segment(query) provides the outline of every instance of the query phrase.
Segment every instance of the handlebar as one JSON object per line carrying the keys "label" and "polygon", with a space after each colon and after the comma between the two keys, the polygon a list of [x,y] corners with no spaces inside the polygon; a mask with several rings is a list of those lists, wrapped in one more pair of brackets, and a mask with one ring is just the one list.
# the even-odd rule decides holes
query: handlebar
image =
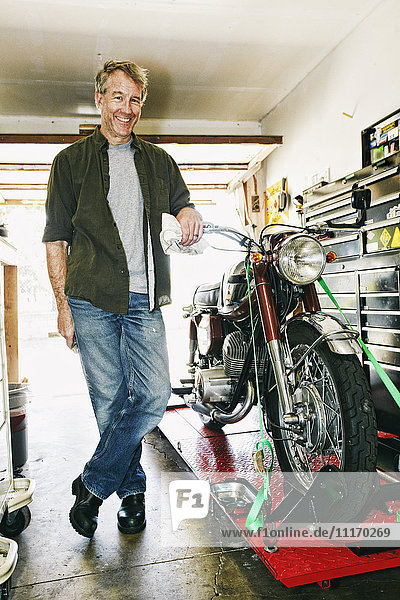
{"label": "handlebar", "polygon": [[238,230],[225,226],[214,224],[210,222],[203,222],[203,228],[204,232],[208,233],[221,232],[235,232],[240,233]]}
{"label": "handlebar", "polygon": [[248,252],[253,247],[259,251],[264,249],[254,240],[247,235],[233,228],[226,226],[215,225],[215,224],[208,222],[203,222],[203,233],[218,233],[238,243],[242,246],[247,248]]}
{"label": "handlebar", "polygon": [[[312,226],[307,226],[284,224],[271,224],[264,227],[261,231],[258,243],[247,235],[233,228],[227,226],[219,225],[208,222],[203,222],[203,230],[205,234],[210,233],[218,233],[238,243],[249,251],[253,249],[257,251],[265,251],[269,248],[265,246],[267,238],[277,233],[287,233],[295,230],[313,235],[324,235],[330,231],[339,230],[353,230],[358,231],[365,221],[364,210],[361,210],[363,219],[358,218],[354,224],[334,224],[329,221],[316,223]],[[279,232],[276,231],[276,227],[282,228]],[[275,230],[267,233],[270,228]]]}

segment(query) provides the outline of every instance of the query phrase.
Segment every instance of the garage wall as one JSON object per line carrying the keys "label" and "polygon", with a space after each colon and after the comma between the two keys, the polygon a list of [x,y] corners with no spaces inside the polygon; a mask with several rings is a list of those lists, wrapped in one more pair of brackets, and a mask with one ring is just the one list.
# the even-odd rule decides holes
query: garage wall
{"label": "garage wall", "polygon": [[312,184],[312,176],[329,168],[332,181],[361,167],[361,130],[400,107],[399,41],[400,37],[400,0],[385,0],[298,85],[262,122],[262,133],[284,135],[284,144],[267,158],[260,174],[268,186],[287,176],[289,191],[293,197]]}

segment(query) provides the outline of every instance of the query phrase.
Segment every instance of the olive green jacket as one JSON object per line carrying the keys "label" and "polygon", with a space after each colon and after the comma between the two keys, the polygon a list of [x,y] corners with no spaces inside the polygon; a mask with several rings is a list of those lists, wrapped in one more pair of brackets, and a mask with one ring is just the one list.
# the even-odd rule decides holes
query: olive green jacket
{"label": "olive green jacket", "polygon": [[[55,157],[49,179],[46,206],[46,225],[43,237],[43,242],[64,240],[69,244],[65,290],[66,295],[81,298],[106,311],[121,314],[127,314],[129,298],[129,277],[127,261],[117,227],[107,200],[110,183],[108,156],[108,142],[97,127],[94,133],[63,150]],[[170,274],[169,257],[165,255],[161,247],[159,236],[161,229],[161,214],[166,211],[175,217],[183,207],[194,206],[189,203],[189,192],[173,159],[162,149],[133,135],[131,145],[135,150],[134,158],[144,200],[144,247],[148,266],[148,231],[151,240],[154,263],[154,288],[149,290],[150,308],[161,306],[170,302]],[[146,275],[149,282],[149,267]]]}

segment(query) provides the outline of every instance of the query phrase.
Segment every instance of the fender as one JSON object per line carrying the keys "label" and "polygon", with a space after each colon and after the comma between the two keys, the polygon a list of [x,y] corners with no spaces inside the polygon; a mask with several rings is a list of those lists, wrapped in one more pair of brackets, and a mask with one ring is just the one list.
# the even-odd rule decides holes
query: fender
{"label": "fender", "polygon": [[359,333],[347,326],[337,318],[322,312],[314,313],[301,313],[295,316],[285,323],[282,329],[283,333],[290,331],[291,326],[297,321],[302,321],[315,330],[321,335],[325,336],[325,340],[332,352],[339,354],[361,354],[362,351],[356,340],[359,336]]}

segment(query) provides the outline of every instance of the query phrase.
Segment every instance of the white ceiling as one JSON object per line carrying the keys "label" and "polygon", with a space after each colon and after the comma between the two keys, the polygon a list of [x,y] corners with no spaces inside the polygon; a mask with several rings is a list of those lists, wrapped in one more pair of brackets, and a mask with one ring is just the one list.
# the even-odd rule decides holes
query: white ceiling
{"label": "white ceiling", "polygon": [[131,59],[150,70],[150,92],[142,118],[166,120],[194,119],[232,121],[259,121],[286,95],[383,0],[72,0],[0,0],[0,114],[5,115],[22,115],[54,117],[89,117],[98,113],[93,105],[93,78],[100,65],[108,58]]}

